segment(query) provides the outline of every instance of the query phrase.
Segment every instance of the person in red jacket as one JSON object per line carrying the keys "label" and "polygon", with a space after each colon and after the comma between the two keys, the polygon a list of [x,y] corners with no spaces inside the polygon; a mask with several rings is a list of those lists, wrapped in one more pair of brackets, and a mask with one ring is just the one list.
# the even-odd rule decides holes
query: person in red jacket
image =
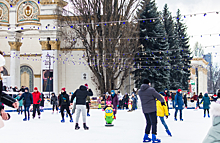
{"label": "person in red jacket", "polygon": [[40,111],[39,107],[42,99],[41,98],[41,93],[39,92],[37,87],[35,87],[34,90],[33,94],[32,92],[33,100],[33,120],[35,118],[36,110],[37,110],[39,118],[40,120]]}

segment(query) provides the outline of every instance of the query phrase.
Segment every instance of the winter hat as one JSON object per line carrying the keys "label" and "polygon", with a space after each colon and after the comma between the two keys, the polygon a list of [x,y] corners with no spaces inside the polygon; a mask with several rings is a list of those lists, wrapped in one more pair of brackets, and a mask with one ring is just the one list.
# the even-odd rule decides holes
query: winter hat
{"label": "winter hat", "polygon": [[86,82],[85,86],[87,87],[88,90],[88,84]]}
{"label": "winter hat", "polygon": [[60,89],[63,90],[65,93],[65,88]]}
{"label": "winter hat", "polygon": [[143,84],[149,84],[150,82],[148,79],[144,79],[143,82]]}
{"label": "winter hat", "polygon": [[180,89],[178,89],[178,92],[183,91]]}
{"label": "winter hat", "polygon": [[0,67],[4,66],[5,64],[5,59],[0,53]]}
{"label": "winter hat", "polygon": [[26,88],[24,89],[29,91],[29,88],[28,87],[24,87]]}
{"label": "winter hat", "polygon": [[[113,90],[111,90],[111,95],[114,96],[115,95],[115,91]],[[113,93],[113,94],[112,95],[112,93]]]}
{"label": "winter hat", "polygon": [[34,90],[38,90],[38,88],[36,87],[34,87]]}

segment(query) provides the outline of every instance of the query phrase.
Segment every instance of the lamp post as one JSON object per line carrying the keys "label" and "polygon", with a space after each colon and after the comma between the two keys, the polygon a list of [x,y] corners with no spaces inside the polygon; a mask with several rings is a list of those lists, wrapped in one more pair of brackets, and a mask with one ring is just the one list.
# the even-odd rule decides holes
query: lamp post
{"label": "lamp post", "polygon": [[50,70],[51,66],[50,67],[51,63],[51,58],[55,58],[52,56],[51,56],[47,53],[46,57],[49,58],[49,99],[50,97],[50,82],[51,74]]}

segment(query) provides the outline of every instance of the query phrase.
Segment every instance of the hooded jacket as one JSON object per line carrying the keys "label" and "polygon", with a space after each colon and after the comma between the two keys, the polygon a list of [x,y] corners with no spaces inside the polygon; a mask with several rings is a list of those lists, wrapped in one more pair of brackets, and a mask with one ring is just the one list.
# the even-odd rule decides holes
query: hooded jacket
{"label": "hooded jacket", "polygon": [[23,99],[24,101],[24,106],[28,107],[29,106],[32,104],[33,104],[33,97],[31,93],[29,93],[29,90],[26,86],[25,90],[28,90],[28,92],[23,93],[22,96],[17,100],[19,101]]}
{"label": "hooded jacket", "polygon": [[[112,103],[114,108],[117,109],[117,105],[119,105],[119,103],[118,96],[116,95],[114,90],[112,90],[111,93]],[[113,93],[113,94],[112,95],[112,93]]]}
{"label": "hooded jacket", "polygon": [[80,88],[75,91],[71,98],[71,102],[72,104],[75,97],[76,99],[76,105],[86,105],[86,100],[87,96],[93,96],[93,93],[91,89],[87,90],[86,86],[82,85],[81,84]]}
{"label": "hooded jacket", "polygon": [[163,103],[164,103],[164,99],[161,96],[155,89],[151,87],[147,84],[142,84],[138,93],[138,96],[139,94],[141,100],[142,108],[143,113],[150,113],[158,111],[156,109],[156,99]]}
{"label": "hooded jacket", "polygon": [[183,104],[184,106],[182,94],[177,91],[175,98],[175,108],[181,110],[183,109]]}
{"label": "hooded jacket", "polygon": [[220,131],[219,133],[220,129],[220,104],[214,102],[213,104],[212,102],[211,109],[211,114],[213,117],[213,121],[212,126],[209,131],[204,140],[203,139],[203,143],[218,143],[220,140]]}
{"label": "hooded jacket", "polygon": [[70,106],[69,97],[69,96],[66,92],[65,90],[64,92],[60,94],[59,101],[59,106]]}
{"label": "hooded jacket", "polygon": [[[163,106],[159,100],[156,100],[157,114],[157,116],[161,117],[168,116],[169,116],[169,114],[166,102],[165,101],[164,99],[165,105]],[[162,94],[161,97],[163,97]]]}
{"label": "hooded jacket", "polygon": [[210,99],[207,93],[206,92],[202,99],[200,103],[200,104],[203,103],[203,109],[209,109],[209,105],[211,104]]}
{"label": "hooded jacket", "polygon": [[54,94],[51,98],[51,104],[53,105],[57,105],[58,98],[57,97],[55,94],[54,92]]}
{"label": "hooded jacket", "polygon": [[40,104],[40,103],[42,99],[41,98],[41,94],[38,90],[37,92],[33,92],[32,94],[33,98],[33,104]]}

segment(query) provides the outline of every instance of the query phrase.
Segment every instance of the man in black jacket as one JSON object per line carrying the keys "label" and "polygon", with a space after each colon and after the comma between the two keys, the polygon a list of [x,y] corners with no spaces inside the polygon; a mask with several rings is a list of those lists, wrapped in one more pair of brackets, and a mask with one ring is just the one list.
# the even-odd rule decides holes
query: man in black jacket
{"label": "man in black jacket", "polygon": [[83,85],[81,85],[80,88],[75,91],[71,98],[71,105],[73,105],[73,101],[75,97],[76,99],[76,110],[77,108],[76,117],[76,122],[75,129],[78,130],[80,128],[78,124],[79,119],[81,111],[82,111],[83,121],[83,126],[85,130],[87,130],[90,128],[86,126],[86,100],[87,96],[93,96],[93,94],[92,90]]}
{"label": "man in black jacket", "polygon": [[59,98],[59,105],[61,108],[60,107],[62,119],[61,122],[64,123],[65,122],[64,117],[64,109],[66,109],[66,112],[69,114],[70,118],[70,122],[73,122],[72,116],[69,109],[70,105],[69,99],[69,95],[66,93],[65,88],[62,88],[61,90],[61,94]]}

